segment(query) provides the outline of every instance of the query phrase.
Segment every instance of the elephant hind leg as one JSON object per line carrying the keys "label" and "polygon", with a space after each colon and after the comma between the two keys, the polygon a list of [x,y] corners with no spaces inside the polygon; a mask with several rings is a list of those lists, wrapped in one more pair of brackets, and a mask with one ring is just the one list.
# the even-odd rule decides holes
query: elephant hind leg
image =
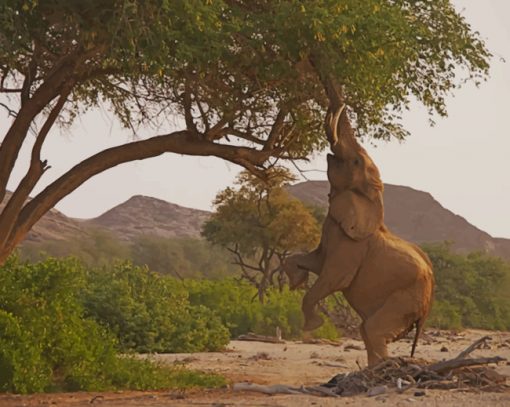
{"label": "elephant hind leg", "polygon": [[416,313],[414,309],[414,300],[408,296],[406,292],[399,291],[391,295],[380,309],[364,321],[361,328],[365,335],[362,335],[366,345],[368,360],[368,366],[374,366],[384,359],[388,358],[388,352],[387,345],[409,328],[416,319]]}

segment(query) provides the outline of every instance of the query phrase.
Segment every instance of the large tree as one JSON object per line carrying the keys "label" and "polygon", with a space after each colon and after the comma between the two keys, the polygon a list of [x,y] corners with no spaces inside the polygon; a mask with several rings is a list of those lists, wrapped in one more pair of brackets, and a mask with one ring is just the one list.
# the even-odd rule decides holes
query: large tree
{"label": "large tree", "polygon": [[[264,167],[279,159],[300,159],[325,146],[322,128],[327,100],[325,89],[334,82],[342,103],[346,104],[360,134],[375,137],[404,137],[406,133],[399,123],[399,112],[417,99],[433,112],[445,115],[445,97],[466,78],[480,80],[487,74],[489,54],[482,42],[448,0],[187,0],[3,0],[0,5],[0,101],[9,122],[0,147],[0,204],[4,205],[0,217],[0,264],[48,210],[92,176],[124,162],[152,157],[168,152],[191,155],[214,156],[233,162],[262,177]],[[172,133],[155,135],[139,134],[140,139],[98,153],[84,160],[49,184],[41,192],[27,199],[50,166],[41,155],[43,144],[54,126],[69,124],[79,113],[104,105],[128,128],[145,130],[165,117],[174,117],[179,125]],[[6,188],[22,146],[28,146],[32,152],[25,175],[10,196]]]}

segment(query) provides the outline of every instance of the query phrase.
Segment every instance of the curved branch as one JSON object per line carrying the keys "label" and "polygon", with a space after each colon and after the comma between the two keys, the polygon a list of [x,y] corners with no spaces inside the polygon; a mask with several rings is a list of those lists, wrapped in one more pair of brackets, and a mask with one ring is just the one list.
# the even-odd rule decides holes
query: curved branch
{"label": "curved branch", "polygon": [[26,204],[20,214],[17,222],[9,239],[8,247],[13,247],[23,239],[34,224],[50,209],[64,197],[73,191],[93,176],[123,163],[157,156],[168,152],[196,156],[215,156],[242,166],[251,170],[261,172],[261,166],[274,152],[257,150],[250,148],[220,144],[198,139],[190,131],[181,131],[173,133],[154,137],[145,140],[137,141],[110,148],[96,154],[78,164],[48,186],[32,200]]}
{"label": "curved branch", "polygon": [[29,195],[43,174],[48,168],[46,162],[42,162],[40,157],[42,146],[50,129],[56,120],[66,101],[72,87],[72,84],[65,89],[52,109],[41,129],[33,146],[30,165],[26,174],[12,195],[4,209],[0,214],[0,248],[4,245],[8,239],[11,233],[23,206]]}

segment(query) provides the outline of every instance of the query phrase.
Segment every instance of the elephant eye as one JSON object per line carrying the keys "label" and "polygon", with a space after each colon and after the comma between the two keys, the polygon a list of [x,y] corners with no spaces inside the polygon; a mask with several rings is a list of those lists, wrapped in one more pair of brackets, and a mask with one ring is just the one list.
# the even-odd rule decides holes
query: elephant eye
{"label": "elephant eye", "polygon": [[355,164],[353,165],[359,165],[360,163],[360,162],[359,158],[355,158],[353,163]]}

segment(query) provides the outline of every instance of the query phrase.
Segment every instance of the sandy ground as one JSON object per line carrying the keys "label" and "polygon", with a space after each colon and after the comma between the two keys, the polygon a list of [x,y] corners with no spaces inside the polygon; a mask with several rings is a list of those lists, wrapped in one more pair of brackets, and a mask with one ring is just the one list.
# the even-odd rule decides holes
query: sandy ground
{"label": "sandy ground", "polygon": [[[235,392],[230,388],[218,390],[204,391],[192,390],[184,391],[85,393],[52,394],[23,396],[11,395],[0,395],[0,406],[89,406],[93,405],[113,407],[128,406],[310,406],[427,406],[510,406],[510,392],[500,393],[487,393],[452,390],[448,391],[428,390],[424,396],[415,396],[412,389],[400,394],[392,392],[372,398],[362,396],[339,398],[329,398],[299,395],[281,395],[271,396],[249,392]],[[182,363],[191,368],[220,373],[233,382],[249,382],[261,384],[313,385],[323,383],[338,373],[356,370],[365,365],[365,353],[362,342],[351,339],[343,339],[338,346],[305,344],[298,342],[287,342],[283,344],[271,344],[259,342],[232,341],[225,352],[217,353],[176,354],[160,355],[156,357],[165,363]],[[488,334],[493,338],[489,349],[476,350],[471,356],[501,356],[510,360],[510,333],[489,332],[470,330],[456,334],[448,332],[428,331],[420,342],[416,356],[430,360],[440,360],[454,357],[481,336]],[[411,345],[408,339],[391,345],[392,355],[409,355]],[[504,362],[497,367],[498,372],[510,376],[510,364]]]}

